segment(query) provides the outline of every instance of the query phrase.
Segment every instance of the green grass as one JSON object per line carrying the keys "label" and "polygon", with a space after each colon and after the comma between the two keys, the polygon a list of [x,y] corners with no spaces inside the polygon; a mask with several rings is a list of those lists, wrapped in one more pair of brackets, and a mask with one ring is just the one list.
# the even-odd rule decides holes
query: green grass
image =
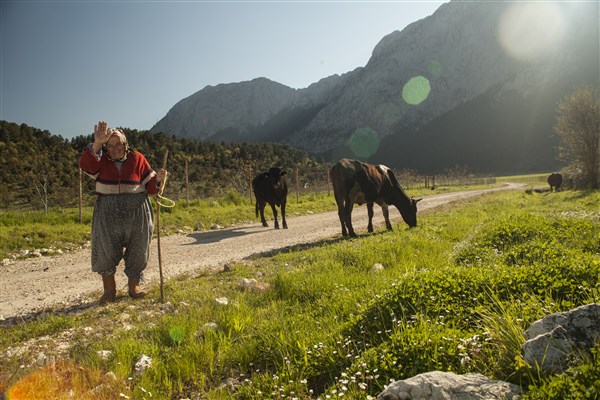
{"label": "green grass", "polygon": [[[90,227],[93,211],[93,207],[85,207],[82,212],[82,223],[79,223],[79,210],[73,208],[53,209],[46,215],[41,211],[0,211],[0,259],[16,256],[21,257],[20,250],[33,250],[43,248],[64,250],[68,251],[76,249],[90,240]],[[188,231],[210,229],[212,225],[229,226],[245,223],[258,223],[259,219],[255,215],[254,205],[235,192],[231,192],[222,198],[190,201],[188,205],[185,201],[177,203],[173,208],[161,207],[161,233],[166,235],[182,230]],[[319,193],[302,195],[298,200],[290,198],[288,202],[288,215],[305,215],[334,209],[333,195]],[[270,217],[272,212],[268,209],[266,213]],[[152,201],[156,211],[156,201]]]}
{"label": "green grass", "polygon": [[55,209],[45,215],[43,211],[0,211],[0,259],[6,258],[11,255],[18,255],[20,250],[31,250],[43,248],[49,249],[74,250],[90,239],[90,225],[92,212],[91,208],[85,208],[82,214],[83,223],[79,223],[79,209]]}
{"label": "green grass", "polygon": [[[93,211],[93,207],[83,207],[81,222],[78,208],[58,208],[49,210],[47,215],[42,211],[14,211],[0,210],[0,259],[27,257],[20,254],[21,250],[33,251],[42,248],[54,250],[69,251],[77,249],[90,240],[90,227]],[[177,202],[173,208],[161,207],[161,234],[168,235],[182,230],[187,232],[210,229],[215,224],[223,227],[249,223],[259,223],[259,218],[255,216],[254,204],[236,192],[231,191],[221,198]],[[332,192],[328,193],[305,193],[297,197],[291,193],[288,197],[287,216],[296,216],[335,210],[336,207]],[[441,187],[434,191],[424,189],[407,191],[409,195],[416,197],[443,192],[481,188],[480,186],[462,187]],[[271,210],[268,206],[265,211],[266,218],[272,218]],[[156,203],[153,198],[152,202],[156,210]]]}
{"label": "green grass", "polygon": [[[597,357],[583,361],[565,373],[552,378],[537,377],[519,356],[525,329],[537,318],[599,300],[600,264],[600,192],[529,193],[516,191],[493,194],[422,216],[420,227],[408,230],[399,225],[394,232],[380,231],[353,239],[326,240],[321,246],[238,262],[231,271],[171,280],[165,286],[165,296],[171,305],[159,305],[156,287],[144,301],[122,301],[110,306],[77,312],[73,315],[51,314],[4,330],[0,345],[2,352],[48,335],[58,341],[67,327],[73,334],[67,358],[87,371],[113,371],[125,395],[135,399],[191,398],[220,399],[297,398],[374,398],[393,379],[404,379],[433,369],[461,373],[474,372],[520,384],[530,398],[563,399],[566,386],[573,398],[591,398],[586,384],[600,380]],[[37,369],[27,356],[0,357],[0,374],[8,387]],[[152,358],[152,366],[139,376],[133,365],[143,353]],[[242,288],[240,280],[253,277],[262,285],[254,289]],[[110,350],[112,355],[104,360],[96,354],[101,350]],[[218,298],[228,298],[227,306],[214,301]],[[118,392],[96,398],[118,398]]]}
{"label": "green grass", "polygon": [[547,178],[552,173],[548,172],[549,173],[545,173],[522,175],[518,175],[497,177],[496,180],[498,182],[507,182],[524,183],[532,185],[543,185],[541,184],[547,185]]}

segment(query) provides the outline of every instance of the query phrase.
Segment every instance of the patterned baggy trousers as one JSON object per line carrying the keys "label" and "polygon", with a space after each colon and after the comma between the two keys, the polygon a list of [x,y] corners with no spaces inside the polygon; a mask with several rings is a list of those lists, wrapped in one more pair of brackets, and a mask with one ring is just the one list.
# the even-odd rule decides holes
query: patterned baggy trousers
{"label": "patterned baggy trousers", "polygon": [[92,255],[91,259],[92,271],[104,275],[114,275],[117,267],[122,259],[125,263],[125,274],[130,280],[139,281],[143,278],[142,273],[146,266],[149,259],[150,247],[154,225],[152,205],[147,193],[135,194],[104,195],[97,198],[93,214],[92,227]]}

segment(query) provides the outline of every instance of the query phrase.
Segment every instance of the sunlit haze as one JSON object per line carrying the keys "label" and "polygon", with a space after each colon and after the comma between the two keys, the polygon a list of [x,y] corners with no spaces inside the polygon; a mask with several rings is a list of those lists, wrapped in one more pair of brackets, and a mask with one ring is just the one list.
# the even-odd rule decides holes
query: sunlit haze
{"label": "sunlit haze", "polygon": [[294,88],[304,88],[325,77],[348,72],[367,63],[375,46],[385,35],[431,15],[444,1],[338,2],[238,1],[220,2],[198,1],[1,1],[1,92],[0,119],[29,125],[67,138],[91,133],[95,122],[106,119],[111,127],[124,127],[142,130],[149,129],[164,116],[175,103],[209,85],[238,82],[264,77]]}
{"label": "sunlit haze", "polygon": [[564,33],[565,25],[559,6],[555,3],[513,3],[500,18],[498,29],[498,37],[500,43],[508,54],[522,61],[530,62],[535,61],[540,57],[550,53],[559,45]]}

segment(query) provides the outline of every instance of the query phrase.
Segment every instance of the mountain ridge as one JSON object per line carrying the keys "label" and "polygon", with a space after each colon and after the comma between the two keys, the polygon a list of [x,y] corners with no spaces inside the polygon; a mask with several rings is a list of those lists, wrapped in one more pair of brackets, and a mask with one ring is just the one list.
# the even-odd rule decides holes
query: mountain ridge
{"label": "mountain ridge", "polygon": [[[203,140],[244,141],[275,141],[284,143],[332,159],[348,156],[386,163],[393,167],[431,171],[472,160],[469,167],[476,171],[493,172],[497,163],[486,162],[486,158],[500,160],[506,172],[517,172],[518,165],[533,171],[558,168],[554,150],[557,144],[548,121],[531,124],[523,108],[545,119],[551,118],[559,100],[580,84],[599,85],[600,65],[598,54],[598,3],[541,5],[506,2],[474,3],[452,1],[444,4],[432,15],[384,36],[375,47],[367,64],[344,74],[327,77],[303,89],[294,89],[265,78],[225,85],[218,91],[207,87],[180,101],[151,130]],[[502,147],[520,148],[529,153],[530,161],[525,160],[515,152],[506,152],[503,159],[470,154],[482,150],[469,144],[478,142],[481,149],[495,150],[479,138],[491,136],[486,128],[505,138]],[[457,143],[449,148],[420,142],[429,138],[440,138],[446,134]],[[515,32],[524,27],[514,27],[523,17],[529,33],[519,40],[514,40]],[[420,148],[438,148],[413,162],[406,162]],[[541,43],[553,35],[557,37],[539,49],[527,42],[532,37]],[[487,121],[478,121],[468,116],[480,108]],[[571,19],[558,20],[556,15],[571,15]],[[455,128],[446,131],[440,119]],[[430,132],[419,139],[414,132]],[[474,99],[489,102],[486,108]],[[443,159],[451,165],[440,165],[439,159]],[[538,21],[540,15],[547,15],[547,20]],[[496,118],[498,112],[502,112],[505,118]],[[497,129],[487,128],[491,124],[496,124]]]}

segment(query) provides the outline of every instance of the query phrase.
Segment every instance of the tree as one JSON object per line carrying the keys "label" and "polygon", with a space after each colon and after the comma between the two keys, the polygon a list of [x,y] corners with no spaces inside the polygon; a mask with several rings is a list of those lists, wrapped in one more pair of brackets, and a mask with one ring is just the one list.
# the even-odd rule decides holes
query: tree
{"label": "tree", "polygon": [[567,163],[567,170],[578,186],[600,188],[600,101],[598,89],[587,86],[577,89],[568,95],[559,103],[557,111],[557,121],[554,128],[560,139],[559,152],[559,159]]}

